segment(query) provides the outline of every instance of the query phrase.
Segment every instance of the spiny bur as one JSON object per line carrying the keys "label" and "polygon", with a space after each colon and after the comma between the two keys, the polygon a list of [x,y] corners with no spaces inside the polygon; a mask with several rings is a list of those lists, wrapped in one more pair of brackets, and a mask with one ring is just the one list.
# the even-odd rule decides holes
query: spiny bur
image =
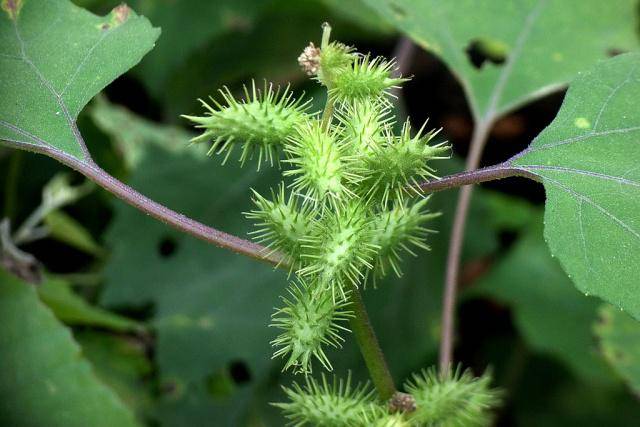
{"label": "spiny bur", "polygon": [[353,166],[355,158],[349,154],[348,147],[338,141],[339,135],[332,129],[324,129],[320,121],[312,120],[301,126],[291,135],[286,139],[285,152],[288,158],[284,162],[290,165],[292,169],[284,171],[283,176],[293,178],[292,189],[302,195],[304,200],[316,204],[326,199],[330,204],[353,197],[350,187],[362,179]]}
{"label": "spiny bur", "polygon": [[450,369],[442,375],[431,369],[413,375],[413,379],[405,384],[405,390],[415,398],[417,408],[410,416],[411,421],[417,425],[439,425],[455,427],[483,427],[491,424],[492,417],[491,410],[499,404],[500,392],[490,388],[491,376],[488,372],[478,378],[469,371],[463,371],[459,367],[454,370]]}
{"label": "spiny bur", "polygon": [[269,254],[278,251],[285,255],[283,262],[293,268],[300,263],[302,252],[301,243],[309,234],[315,221],[309,205],[302,204],[291,194],[287,197],[285,193],[284,183],[280,183],[277,192],[271,191],[271,200],[267,199],[252,189],[254,195],[253,200],[256,209],[244,214],[247,218],[256,220],[255,225],[257,229],[251,233],[258,242],[266,244],[266,248],[270,249]]}
{"label": "spiny bur", "polygon": [[333,210],[326,209],[323,216],[316,224],[316,230],[304,239],[302,257],[305,262],[305,266],[299,270],[298,274],[304,277],[317,277],[319,285],[328,290],[336,301],[346,298],[347,291],[351,286],[358,287],[365,277],[366,271],[373,268],[372,261],[378,247],[372,243],[369,210],[364,204],[353,202],[342,206],[338,206]]}
{"label": "spiny bur", "polygon": [[366,169],[370,171],[366,181],[360,184],[360,192],[364,192],[364,197],[379,200],[385,205],[391,200],[397,200],[401,201],[408,197],[421,195],[419,181],[437,178],[428,162],[438,159],[447,159],[450,148],[445,142],[429,145],[433,138],[437,135],[438,131],[431,131],[424,134],[425,123],[413,137],[408,119],[404,125],[400,136],[395,136],[387,132],[385,143],[364,160]]}
{"label": "spiny bur", "polygon": [[244,85],[245,98],[238,102],[226,87],[220,91],[222,103],[210,96],[212,106],[202,100],[199,100],[206,110],[205,116],[183,116],[196,124],[196,128],[202,129],[203,133],[190,141],[194,143],[210,142],[212,145],[209,153],[224,154],[223,164],[227,161],[235,146],[241,146],[240,162],[243,164],[257,153],[259,170],[262,161],[268,161],[271,166],[278,160],[277,152],[287,137],[291,136],[302,125],[308,120],[307,111],[310,105],[310,101],[303,102],[301,97],[297,101],[288,87],[274,90],[273,85],[265,83],[262,89],[257,89],[253,80],[250,90]]}
{"label": "spiny bur", "polygon": [[380,277],[385,276],[390,266],[399,278],[402,274],[399,264],[400,264],[403,252],[416,256],[412,247],[426,250],[430,249],[426,242],[427,235],[436,231],[423,227],[424,223],[439,216],[441,213],[431,213],[425,209],[429,197],[413,204],[401,203],[395,203],[390,210],[383,210],[377,215],[372,223],[372,244],[379,247],[376,256],[374,273]]}
{"label": "spiny bur", "polygon": [[380,407],[374,400],[373,391],[367,384],[352,386],[350,373],[345,382],[334,377],[332,382],[328,381],[324,374],[319,381],[307,376],[305,386],[301,386],[295,382],[291,388],[282,387],[290,401],[286,403],[276,403],[273,405],[282,409],[286,417],[291,421],[291,425],[298,426],[349,427],[370,426],[374,420],[378,419],[381,413]]}
{"label": "spiny bur", "polygon": [[272,326],[283,331],[271,343],[277,349],[273,357],[282,357],[287,359],[283,371],[293,367],[294,372],[310,373],[312,369],[312,362],[316,359],[326,370],[331,370],[331,364],[324,351],[324,346],[340,347],[344,339],[340,336],[340,332],[348,332],[347,328],[342,325],[353,315],[348,309],[350,304],[346,299],[336,304],[327,292],[317,292],[317,284],[308,284],[302,281],[298,284],[291,284],[288,289],[289,297],[283,297],[284,307],[277,310],[272,317]]}

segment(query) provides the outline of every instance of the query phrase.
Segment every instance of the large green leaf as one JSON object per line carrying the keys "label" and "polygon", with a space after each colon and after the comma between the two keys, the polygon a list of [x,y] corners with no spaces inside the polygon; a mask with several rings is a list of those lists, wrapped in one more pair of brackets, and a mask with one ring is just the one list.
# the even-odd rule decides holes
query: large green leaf
{"label": "large green leaf", "polygon": [[[441,57],[461,81],[476,120],[488,122],[510,110],[568,83],[574,75],[614,49],[626,49],[636,44],[634,29],[635,0],[613,0],[605,2],[598,0],[568,1],[564,0],[465,0],[451,1],[429,0],[365,0],[382,15],[390,18],[397,28],[408,34],[417,44]],[[470,61],[465,51],[474,44],[496,57],[505,56],[503,64],[486,63],[478,69]]]}
{"label": "large green leaf", "polygon": [[571,85],[562,108],[555,119],[512,164],[540,178],[546,188],[545,236],[552,251],[579,289],[586,294],[596,295],[624,310],[636,318],[640,318],[640,163],[640,116],[637,111],[640,94],[640,54],[625,54],[601,63],[589,72],[582,75]]}
{"label": "large green leaf", "polygon": [[520,238],[513,249],[501,260],[470,290],[470,294],[490,296],[511,307],[516,325],[529,346],[540,352],[547,353],[559,358],[583,378],[590,381],[611,382],[611,376],[593,345],[591,326],[596,317],[596,313],[599,303],[596,299],[586,297],[577,292],[556,261],[550,256],[542,235],[542,213],[530,224],[524,236]]}
{"label": "large green leaf", "polygon": [[640,396],[640,323],[623,312],[609,305],[601,307],[599,321],[594,325],[594,330],[599,340],[600,348],[604,357],[613,368],[628,384],[636,394]]}
{"label": "large green leaf", "polygon": [[91,98],[117,77],[133,66],[152,48],[159,33],[145,18],[137,16],[125,5],[120,6],[104,17],[95,16],[75,6],[67,0],[30,1],[26,0],[3,0],[0,17],[0,138],[19,148],[59,153],[88,161],[88,154],[83,151],[82,140],[75,123],[78,114]]}
{"label": "large green leaf", "polygon": [[137,426],[133,416],[112,391],[98,381],[87,361],[82,358],[79,348],[72,338],[70,333],[39,300],[36,292],[32,285],[23,282],[0,269],[0,361],[0,424],[15,426],[77,427],[92,426]]}

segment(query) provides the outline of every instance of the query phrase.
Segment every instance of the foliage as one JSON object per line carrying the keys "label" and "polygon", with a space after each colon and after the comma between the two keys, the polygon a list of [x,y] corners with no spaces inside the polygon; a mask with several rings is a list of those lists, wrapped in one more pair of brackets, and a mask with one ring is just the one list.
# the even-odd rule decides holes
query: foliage
{"label": "foliage", "polygon": [[[286,419],[294,425],[488,425],[495,419],[502,425],[632,425],[639,418],[637,362],[638,274],[637,136],[638,54],[625,52],[637,47],[637,4],[632,0],[567,2],[554,0],[441,2],[406,0],[132,1],[129,7],[112,0],[0,0],[0,140],[4,145],[51,156],[140,208],[151,202],[144,195],[225,232],[253,237],[281,272],[191,238],[133,210],[47,159],[0,148],[0,351],[4,373],[0,373],[0,425],[204,425],[283,425]],[[461,97],[466,97],[476,133],[492,133],[485,163],[508,158],[493,168],[542,182],[547,196],[544,216],[522,198],[541,202],[541,196],[521,179],[476,190],[463,249],[456,359],[477,372],[495,372],[477,377],[463,367],[438,373],[431,369],[438,343],[446,253],[456,208],[454,191],[429,195],[431,187],[457,180],[466,116]],[[357,345],[360,293],[395,382],[405,386],[388,401],[381,398],[378,374],[369,375]],[[323,21],[331,22],[341,42],[315,39]],[[572,82],[555,121],[556,100],[545,96]],[[512,158],[519,140],[524,144],[548,124],[526,150]],[[441,60],[442,64],[411,49],[409,39]],[[447,79],[447,70],[458,79],[462,93]],[[223,90],[198,106],[196,96],[210,94]],[[209,147],[223,162],[203,158]],[[119,179],[143,193],[127,199],[130,190]],[[376,52],[360,54],[352,45]],[[494,413],[503,395],[505,408]]]}

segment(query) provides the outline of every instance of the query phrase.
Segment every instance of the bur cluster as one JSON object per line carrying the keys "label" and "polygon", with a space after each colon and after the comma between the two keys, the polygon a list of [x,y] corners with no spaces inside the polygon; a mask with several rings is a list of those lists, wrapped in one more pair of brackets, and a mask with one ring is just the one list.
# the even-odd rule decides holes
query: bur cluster
{"label": "bur cluster", "polygon": [[[407,121],[398,126],[393,113],[392,91],[408,79],[397,75],[394,61],[357,52],[355,48],[331,41],[326,27],[321,46],[317,47],[312,43],[304,49],[298,60],[304,72],[326,88],[327,102],[322,112],[309,112],[310,100],[295,99],[289,89],[279,90],[266,83],[259,88],[253,83],[244,92],[244,98],[236,100],[228,89],[221,91],[222,100],[201,101],[206,110],[204,116],[185,116],[203,132],[191,142],[212,144],[210,153],[223,155],[226,162],[235,147],[239,148],[241,164],[256,156],[258,165],[265,161],[282,169],[283,182],[267,196],[253,191],[254,208],[245,215],[255,223],[254,238],[266,247],[266,252],[278,252],[289,271],[290,285],[282,307],[275,311],[271,326],[279,331],[272,343],[276,358],[284,358],[284,369],[310,375],[314,364],[332,370],[326,349],[341,346],[352,314],[350,295],[391,272],[401,276],[401,260],[406,254],[415,255],[418,249],[428,250],[427,237],[433,231],[426,224],[439,215],[428,210],[429,196],[422,193],[419,183],[436,178],[433,161],[449,157],[449,145],[436,141],[437,131],[427,130],[426,123],[416,130]],[[307,375],[305,388],[297,385],[285,391],[291,402],[279,405],[296,425],[413,425],[405,415],[393,414],[373,402],[372,394],[359,387],[351,388],[349,380],[317,383]]]}

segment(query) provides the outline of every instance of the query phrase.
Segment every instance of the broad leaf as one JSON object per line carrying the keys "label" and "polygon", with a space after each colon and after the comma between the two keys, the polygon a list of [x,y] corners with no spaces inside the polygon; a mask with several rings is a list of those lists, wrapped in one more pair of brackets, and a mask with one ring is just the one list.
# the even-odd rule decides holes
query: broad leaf
{"label": "broad leaf", "polygon": [[23,282],[0,269],[0,361],[0,424],[15,426],[79,427],[88,426],[133,426],[137,424],[132,414],[109,388],[98,381],[89,363],[82,358],[79,348],[72,338],[70,333],[39,300],[36,292],[32,285]]}
{"label": "broad leaf", "polygon": [[153,401],[153,390],[152,383],[153,367],[146,354],[146,348],[142,341],[130,336],[122,336],[94,331],[83,331],[75,334],[75,338],[82,349],[83,354],[92,364],[99,379],[111,388],[129,408],[133,410],[140,419],[150,418]]}
{"label": "broad leaf", "polygon": [[539,178],[544,184],[547,195],[545,218],[545,236],[552,251],[582,293],[598,296],[624,310],[636,318],[640,318],[640,209],[640,116],[636,113],[640,91],[640,54],[627,54],[602,62],[591,71],[579,77],[571,86],[558,116],[512,164]]}
{"label": "broad leaf", "polygon": [[531,222],[526,232],[504,258],[497,263],[477,284],[470,289],[470,294],[490,296],[511,307],[516,325],[529,346],[535,350],[558,357],[584,379],[590,381],[611,382],[611,377],[593,344],[591,325],[596,317],[596,310],[599,304],[596,299],[586,297],[576,291],[556,260],[551,257],[542,236],[542,216],[535,215],[536,220]]}
{"label": "broad leaf", "polygon": [[97,17],[75,6],[69,0],[32,1],[18,0],[3,0],[0,16],[0,95],[0,138],[19,148],[53,150],[81,159],[87,160],[75,122],[80,111],[92,97],[117,77],[133,66],[152,48],[159,33],[145,18],[138,16],[123,4],[104,17]]}
{"label": "broad leaf", "polygon": [[626,314],[609,305],[600,307],[600,320],[594,325],[594,330],[599,340],[600,348],[604,357],[613,368],[628,384],[635,393],[640,395],[640,323]]}
{"label": "broad leaf", "polygon": [[[450,1],[429,0],[365,0],[383,16],[388,17],[396,27],[410,36],[417,44],[441,57],[460,80],[467,95],[472,112],[476,120],[487,122],[533,99],[541,96],[566,84],[574,75],[613,50],[629,48],[637,44],[635,33],[635,0],[585,0],[576,2],[563,0],[467,0]],[[494,63],[488,62],[477,68],[472,64],[466,51],[474,47],[494,58]]]}

